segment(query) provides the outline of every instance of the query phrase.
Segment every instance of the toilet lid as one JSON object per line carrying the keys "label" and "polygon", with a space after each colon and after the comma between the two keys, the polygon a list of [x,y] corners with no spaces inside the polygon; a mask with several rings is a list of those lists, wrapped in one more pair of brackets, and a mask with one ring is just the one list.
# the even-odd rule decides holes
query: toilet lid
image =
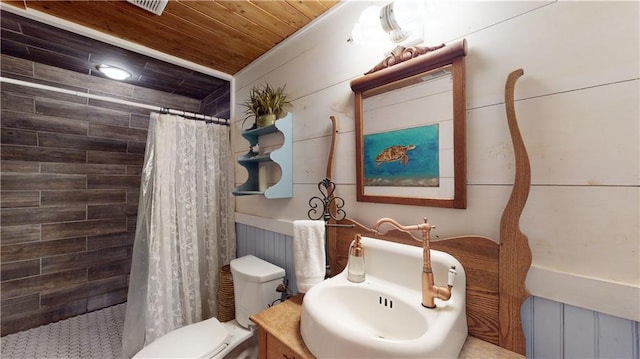
{"label": "toilet lid", "polygon": [[199,358],[197,359],[209,358],[221,351],[230,343],[230,332],[215,318],[211,318],[206,320],[179,328],[159,338],[144,348],[133,357],[136,358]]}
{"label": "toilet lid", "polygon": [[263,283],[282,278],[285,276],[285,270],[282,268],[252,255],[247,255],[230,261],[230,266],[235,282],[239,279],[249,282],[258,283]]}

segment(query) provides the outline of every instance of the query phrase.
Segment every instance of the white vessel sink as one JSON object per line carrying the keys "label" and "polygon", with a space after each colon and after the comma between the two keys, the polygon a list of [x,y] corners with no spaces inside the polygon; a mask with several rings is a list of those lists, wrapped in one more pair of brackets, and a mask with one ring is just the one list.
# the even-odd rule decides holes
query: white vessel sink
{"label": "white vessel sink", "polygon": [[313,355],[320,358],[457,358],[467,336],[467,328],[465,304],[465,274],[461,264],[447,253],[431,250],[431,258],[436,285],[446,285],[448,268],[455,264],[458,275],[449,301],[436,300],[437,307],[433,309],[424,308],[421,303],[422,248],[363,237],[362,244],[365,249],[366,281],[362,283],[352,283],[347,280],[347,269],[336,276],[312,287],[304,296],[301,320],[301,334],[306,345]]}

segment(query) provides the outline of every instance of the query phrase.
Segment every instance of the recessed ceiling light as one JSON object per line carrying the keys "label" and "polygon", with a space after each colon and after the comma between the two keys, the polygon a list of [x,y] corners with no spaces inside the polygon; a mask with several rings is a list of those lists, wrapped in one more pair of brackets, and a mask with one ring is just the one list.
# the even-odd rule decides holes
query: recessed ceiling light
{"label": "recessed ceiling light", "polygon": [[103,64],[97,66],[98,70],[106,76],[112,79],[117,80],[123,80],[127,79],[131,77],[131,73],[123,69],[114,66]]}

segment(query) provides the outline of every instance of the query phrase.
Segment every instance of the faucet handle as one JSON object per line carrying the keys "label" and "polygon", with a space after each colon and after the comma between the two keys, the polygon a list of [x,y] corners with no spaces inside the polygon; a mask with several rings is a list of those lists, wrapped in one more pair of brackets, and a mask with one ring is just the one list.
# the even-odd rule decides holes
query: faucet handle
{"label": "faucet handle", "polygon": [[428,225],[428,228],[431,229],[435,229],[436,227],[437,226],[428,223],[428,219],[427,217],[423,217],[423,224]]}
{"label": "faucet handle", "polygon": [[448,287],[452,288],[457,274],[455,265],[452,265],[448,271],[448,279],[447,283]]}

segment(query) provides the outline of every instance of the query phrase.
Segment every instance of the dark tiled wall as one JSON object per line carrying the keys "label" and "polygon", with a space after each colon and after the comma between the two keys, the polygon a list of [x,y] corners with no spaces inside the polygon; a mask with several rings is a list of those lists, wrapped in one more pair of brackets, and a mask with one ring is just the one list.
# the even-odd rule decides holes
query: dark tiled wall
{"label": "dark tiled wall", "polygon": [[219,118],[226,119],[230,119],[230,85],[228,81],[225,86],[220,87],[218,90],[214,91],[202,100],[200,112],[209,115]]}
{"label": "dark tiled wall", "polygon": [[[149,116],[148,110],[75,96],[1,83],[1,204],[0,229],[1,319],[2,335],[37,326],[126,301],[131,252],[135,230],[141,170],[143,161]],[[197,112],[200,107],[200,101],[90,76],[3,55],[1,60],[2,76],[100,95]]]}

